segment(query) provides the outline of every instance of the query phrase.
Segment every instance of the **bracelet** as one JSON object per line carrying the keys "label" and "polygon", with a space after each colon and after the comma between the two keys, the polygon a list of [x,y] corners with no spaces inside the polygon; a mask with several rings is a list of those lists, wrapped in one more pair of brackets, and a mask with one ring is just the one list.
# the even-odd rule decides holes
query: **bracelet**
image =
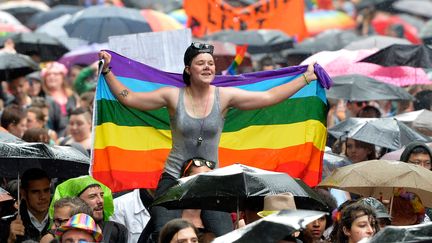
{"label": "bracelet", "polygon": [[101,72],[103,76],[106,76],[110,71],[111,73],[111,67],[106,68],[105,70],[101,70],[103,71]]}
{"label": "bracelet", "polygon": [[309,82],[308,81],[305,74],[303,73],[302,75],[304,79],[304,80],[306,83],[306,85],[309,85],[311,83]]}

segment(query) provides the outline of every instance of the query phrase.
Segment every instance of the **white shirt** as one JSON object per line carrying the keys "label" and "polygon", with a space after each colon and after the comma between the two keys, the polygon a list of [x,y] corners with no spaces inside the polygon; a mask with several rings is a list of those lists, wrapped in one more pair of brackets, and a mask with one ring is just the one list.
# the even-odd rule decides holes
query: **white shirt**
{"label": "white shirt", "polygon": [[42,232],[49,220],[48,213],[46,215],[44,219],[40,223],[39,221],[28,209],[27,211],[30,218],[31,223],[37,228],[39,232]]}
{"label": "white shirt", "polygon": [[133,191],[128,193],[114,199],[114,212],[110,219],[111,220],[125,225],[128,230],[128,243],[136,243],[138,240],[143,230],[149,221],[150,219],[150,214],[144,206],[140,198],[139,188]]}

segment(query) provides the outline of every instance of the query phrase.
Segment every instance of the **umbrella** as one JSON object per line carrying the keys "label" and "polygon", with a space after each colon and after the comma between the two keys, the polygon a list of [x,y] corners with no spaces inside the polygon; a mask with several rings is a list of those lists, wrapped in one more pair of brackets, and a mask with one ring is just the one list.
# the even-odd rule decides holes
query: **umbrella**
{"label": "umbrella", "polygon": [[378,233],[368,240],[369,243],[394,242],[394,243],[401,242],[415,242],[419,243],[422,242],[426,243],[427,242],[431,242],[432,236],[431,238],[432,232],[432,222],[427,222],[429,223],[424,223],[415,225],[405,226],[387,226],[383,229],[381,229]]}
{"label": "umbrella", "polygon": [[311,62],[316,61],[322,66],[331,77],[350,74],[361,74],[378,80],[387,83],[393,84],[399,86],[404,86],[416,84],[431,84],[431,82],[422,68],[404,67],[384,67],[376,64],[359,62],[362,59],[376,52],[378,49],[362,50],[347,50],[344,49],[336,51],[325,51],[317,53],[303,61],[301,64],[307,64]]}
{"label": "umbrella", "polygon": [[432,44],[432,19],[428,21],[427,21],[420,30],[420,34],[419,35],[422,39],[425,45],[426,44]]}
{"label": "umbrella", "polygon": [[411,42],[406,39],[402,38],[398,38],[389,36],[379,35],[372,35],[352,42],[345,46],[343,49],[352,50],[371,49],[370,48],[382,49],[391,45],[396,44],[411,44]]}
{"label": "umbrella", "polygon": [[374,63],[383,66],[406,66],[426,68],[432,68],[432,49],[426,45],[408,45],[394,44],[375,53],[359,61],[362,62]]}
{"label": "umbrella", "polygon": [[307,201],[324,205],[322,202],[318,202],[309,195],[302,186],[286,173],[282,173],[263,170],[239,164],[236,164],[225,167],[216,169],[212,171],[180,179],[180,184],[171,188],[162,196],[154,201],[153,205],[163,206],[170,209],[175,209],[194,208],[232,212],[244,209],[247,199],[259,197],[263,199],[265,195],[271,195],[286,192],[291,192],[295,199],[300,197]]}
{"label": "umbrella", "polygon": [[326,151],[324,152],[323,161],[323,170],[322,179],[326,178],[328,176],[337,168],[352,164],[348,158],[344,156],[337,154],[334,153],[330,151]]}
{"label": "umbrella", "polygon": [[64,25],[71,19],[72,15],[68,14],[67,14],[60,17],[54,19],[40,26],[33,32],[38,33],[45,33],[51,36],[56,37],[68,37],[68,34],[64,28]]}
{"label": "umbrella", "polygon": [[422,109],[422,110],[404,113],[397,115],[394,118],[398,120],[403,122],[412,128],[426,135],[431,136],[432,136],[432,111],[426,109]]}
{"label": "umbrella", "polygon": [[346,45],[351,42],[360,38],[354,31],[348,30],[331,29],[322,32],[313,37],[306,38],[301,43],[295,43],[293,48],[285,51],[284,52],[285,55],[301,54],[306,54],[311,55],[318,52],[327,50],[328,51],[333,51],[341,49]]}
{"label": "umbrella", "polygon": [[147,21],[151,28],[153,32],[162,31],[181,29],[186,28],[181,23],[171,16],[162,12],[150,9],[143,9],[142,8],[141,13]]}
{"label": "umbrella", "polygon": [[353,74],[349,75],[345,75],[333,77],[332,79],[334,82],[332,89],[326,90],[327,98],[350,100],[351,101],[359,101],[382,100],[414,100],[414,97],[402,88],[391,84],[388,84],[366,76],[357,74]]}
{"label": "umbrella", "polygon": [[262,242],[276,242],[290,236],[294,232],[305,228],[307,225],[315,220],[320,218],[326,214],[323,212],[307,210],[283,210],[276,214],[270,215],[229,233],[214,239],[213,243],[229,243],[233,242],[237,243]]}
{"label": "umbrella", "polygon": [[5,45],[4,44],[5,39],[11,38],[14,42],[16,51],[23,54],[28,55],[36,54],[40,56],[41,61],[53,61],[58,59],[65,53],[69,50],[56,38],[44,33],[37,33],[29,32],[27,33],[18,33],[8,36],[1,41],[1,45]]}
{"label": "umbrella", "polygon": [[96,43],[95,43],[88,45],[84,45],[77,48],[68,52],[62,56],[59,60],[59,62],[67,66],[68,67],[70,67],[75,64],[80,64],[89,65],[98,60],[98,53],[99,51],[104,49],[108,49],[108,43],[104,43],[100,44]]}
{"label": "umbrella", "polygon": [[13,1],[8,1],[0,3],[0,10],[2,10],[8,12],[16,17],[21,23],[26,24],[29,18],[35,14],[41,12],[47,11],[51,8],[50,7],[42,1],[20,0],[11,0]]}
{"label": "umbrella", "polygon": [[372,7],[373,9],[382,10],[388,11],[395,0],[362,0],[356,4],[356,8],[359,9],[368,8]]}
{"label": "umbrella", "polygon": [[430,11],[432,8],[432,2],[429,0],[398,0],[392,4],[393,8],[399,11],[404,12],[418,16],[420,16],[428,18],[432,18],[432,12]]}
{"label": "umbrella", "polygon": [[31,58],[25,55],[19,54],[4,53],[0,53],[0,80],[4,80],[8,81],[21,76],[24,76],[35,71],[39,70],[38,64],[34,62]]}
{"label": "umbrella", "polygon": [[42,143],[16,143],[0,142],[0,176],[5,177],[15,177],[20,173],[27,169],[37,167],[43,169],[53,178],[70,178],[88,174],[89,166],[89,158],[73,147],[65,146],[50,145]]}
{"label": "umbrella", "polygon": [[123,0],[124,5],[127,7],[135,8],[139,9],[150,8],[163,12],[167,13],[175,10],[178,9],[182,8],[183,4],[183,0]]}
{"label": "umbrella", "polygon": [[[3,201],[13,200],[13,197],[8,193],[10,192],[8,192],[1,187],[0,188],[0,203],[5,202]],[[1,204],[0,206],[0,212],[1,210]],[[0,216],[2,216],[1,214]]]}
{"label": "umbrella", "polygon": [[5,11],[1,11],[0,9],[0,23],[4,23],[17,25],[21,25],[22,23],[16,18],[11,14]]}
{"label": "umbrella", "polygon": [[251,55],[255,54],[273,52],[279,52],[283,50],[288,49],[293,47],[293,39],[280,30],[262,29],[257,30],[244,30],[240,31],[230,30],[224,30],[213,33],[202,38],[204,40],[214,40],[224,42],[230,42],[239,45],[248,44],[248,51]]}
{"label": "umbrella", "polygon": [[316,11],[305,12],[305,22],[307,30],[310,35],[315,35],[325,30],[334,29],[353,29],[356,24],[353,18],[347,14],[341,11],[331,10],[314,10]]}
{"label": "umbrella", "polygon": [[427,207],[432,207],[432,171],[417,165],[400,161],[388,160],[369,160],[349,165],[336,169],[333,173],[318,184],[318,187],[325,187],[336,188],[361,195],[366,197],[371,196],[376,198],[389,199],[393,196],[394,188],[403,188],[407,191],[412,192],[418,195],[422,201],[423,205]]}
{"label": "umbrella", "polygon": [[372,21],[372,25],[375,30],[378,34],[384,35],[388,34],[388,30],[393,26],[397,25],[401,25],[403,28],[403,36],[411,42],[415,44],[418,44],[422,42],[419,38],[419,29],[418,29],[411,23],[400,16],[380,13],[376,15]]}
{"label": "umbrella", "polygon": [[400,121],[393,118],[348,118],[348,119],[328,129],[328,131],[333,137],[339,138],[345,136],[357,140],[377,145],[378,146],[394,150],[398,149],[412,141],[416,141],[428,142],[432,139],[417,132]]}
{"label": "umbrella", "polygon": [[108,37],[111,36],[147,32],[151,32],[152,29],[147,20],[144,18],[139,10],[130,8],[123,8],[112,6],[93,6],[84,9],[74,14],[70,20],[65,23],[64,28],[70,37],[75,37],[84,39],[90,41],[88,42],[102,43],[108,42]]}
{"label": "umbrella", "polygon": [[84,8],[82,6],[68,5],[61,4],[53,7],[50,10],[36,13],[27,21],[27,25],[32,29],[35,29],[40,26],[52,20],[62,16],[66,14],[73,14]]}

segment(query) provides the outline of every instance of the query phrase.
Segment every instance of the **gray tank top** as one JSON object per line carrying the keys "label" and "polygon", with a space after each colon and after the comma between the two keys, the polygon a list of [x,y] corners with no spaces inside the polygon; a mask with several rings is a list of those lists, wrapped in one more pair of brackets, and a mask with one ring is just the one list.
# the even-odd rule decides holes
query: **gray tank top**
{"label": "gray tank top", "polygon": [[[178,102],[175,114],[170,120],[172,139],[172,148],[165,164],[165,171],[176,178],[180,177],[181,169],[185,160],[195,157],[201,157],[208,160],[216,162],[216,167],[218,167],[218,148],[224,124],[224,118],[221,113],[219,97],[219,90],[216,86],[213,105],[211,111],[207,117],[201,119],[191,117],[186,111],[184,104],[185,88],[180,89]],[[202,141],[198,146],[198,139],[201,135]]]}

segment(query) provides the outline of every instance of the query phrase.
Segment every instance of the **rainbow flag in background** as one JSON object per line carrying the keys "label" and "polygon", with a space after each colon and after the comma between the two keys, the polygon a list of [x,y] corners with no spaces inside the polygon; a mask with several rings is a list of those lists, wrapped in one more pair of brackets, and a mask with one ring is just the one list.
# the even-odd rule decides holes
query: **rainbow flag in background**
{"label": "rainbow flag in background", "polygon": [[[314,186],[320,182],[322,171],[322,161],[326,138],[326,100],[324,88],[316,81],[312,81],[310,85],[306,86],[289,99],[279,104],[263,109],[244,111],[232,109],[227,114],[219,149],[220,167],[236,163],[240,163],[268,170],[281,171],[303,180],[310,186]],[[119,103],[110,91],[103,77],[100,75],[97,86],[94,128],[94,147],[91,173],[94,177],[109,187],[113,192],[137,188],[155,188],[171,147],[171,133],[167,108],[145,112],[127,107]],[[166,86],[184,87],[181,74],[167,73],[129,59],[111,51],[112,56],[111,67],[117,78],[133,91],[148,92]],[[266,90],[290,81],[307,70],[307,66],[297,66],[271,71],[267,71],[231,76],[217,76],[213,83],[217,86],[232,86],[253,91]],[[320,66],[316,65],[317,73],[325,73]]]}
{"label": "rainbow flag in background", "polygon": [[233,61],[227,69],[225,74],[233,75],[237,74],[237,73],[238,66],[240,66],[243,60],[247,50],[248,45],[239,45],[241,46],[236,46],[236,55]]}

